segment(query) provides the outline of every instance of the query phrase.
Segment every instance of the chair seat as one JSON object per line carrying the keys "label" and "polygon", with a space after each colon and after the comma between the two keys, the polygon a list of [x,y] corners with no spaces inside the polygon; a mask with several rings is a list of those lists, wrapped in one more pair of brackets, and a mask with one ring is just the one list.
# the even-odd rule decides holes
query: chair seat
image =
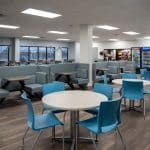
{"label": "chair seat", "polygon": [[93,117],[95,118],[91,118],[84,121],[80,121],[79,123],[82,127],[83,126],[92,132],[96,134],[105,133],[109,132],[116,129],[118,124],[118,122],[115,122],[114,124],[107,126],[107,125],[102,127],[100,132],[99,130],[98,132],[98,126],[97,121],[98,121],[97,117]]}
{"label": "chair seat", "polygon": [[95,115],[97,115],[99,110],[98,106],[97,108],[93,109],[85,110],[85,112]]}
{"label": "chair seat", "polygon": [[37,93],[42,91],[42,85],[40,84],[28,84],[26,85],[25,86],[25,90],[28,92],[32,94]]}
{"label": "chair seat", "polygon": [[[63,125],[63,123],[59,121],[57,117],[51,113],[47,113],[47,114],[36,115],[35,118],[35,124],[33,130],[39,130],[51,127],[58,125]],[[31,124],[32,123],[28,122],[29,127],[32,128],[31,125]]]}
{"label": "chair seat", "polygon": [[47,110],[52,113],[58,113],[65,112],[65,110],[60,110],[52,108],[45,104],[43,104],[44,111],[45,110]]}
{"label": "chair seat", "polygon": [[4,89],[0,89],[0,98],[4,98],[8,96],[9,95],[9,91]]}

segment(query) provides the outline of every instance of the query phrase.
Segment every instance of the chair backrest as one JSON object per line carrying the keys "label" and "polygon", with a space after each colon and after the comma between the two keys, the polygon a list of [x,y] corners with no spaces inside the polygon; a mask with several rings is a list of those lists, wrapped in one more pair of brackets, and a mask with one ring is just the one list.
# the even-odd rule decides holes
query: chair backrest
{"label": "chair backrest", "polygon": [[21,96],[22,100],[26,103],[27,107],[27,121],[29,126],[33,129],[34,127],[34,110],[33,109],[31,100],[29,99],[27,94],[24,92]]}
{"label": "chair backrest", "polygon": [[65,87],[64,83],[62,82],[53,82],[51,83],[43,84],[42,89],[43,96],[47,95],[47,94],[60,91],[64,91]]}
{"label": "chair backrest", "polygon": [[93,91],[99,93],[103,94],[108,97],[108,100],[112,100],[113,91],[113,87],[111,85],[107,84],[99,83],[95,83],[94,86]]}
{"label": "chair backrest", "polygon": [[125,81],[124,79],[122,89],[122,97],[127,98],[131,100],[137,100],[144,99],[144,93],[143,82],[141,81]]}
{"label": "chair backrest", "polygon": [[144,80],[150,80],[150,71],[145,71],[144,74]]}
{"label": "chair backrest", "polygon": [[123,79],[137,79],[137,74],[133,73],[124,73],[121,75]]}
{"label": "chair backrest", "polygon": [[121,97],[116,99],[115,100],[102,102],[101,103],[99,107],[98,118],[98,128],[99,132],[102,132],[102,127],[109,126],[110,126],[112,127],[107,130],[110,131],[117,127],[121,122],[120,115],[120,109],[121,101]]}
{"label": "chair backrest", "polygon": [[140,69],[141,78],[144,78],[144,73],[148,70],[146,69]]}
{"label": "chair backrest", "polygon": [[99,77],[103,80],[104,84],[107,84],[108,83],[106,74],[102,75]]}

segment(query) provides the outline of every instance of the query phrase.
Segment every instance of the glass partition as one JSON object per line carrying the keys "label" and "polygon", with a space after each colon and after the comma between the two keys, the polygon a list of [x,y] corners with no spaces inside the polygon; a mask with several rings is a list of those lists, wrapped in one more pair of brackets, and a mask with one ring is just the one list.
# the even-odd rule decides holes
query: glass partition
{"label": "glass partition", "polygon": [[30,62],[33,63],[37,63],[38,57],[38,47],[30,47],[29,51],[30,49]]}
{"label": "glass partition", "polygon": [[50,63],[55,61],[55,47],[47,47],[47,63]]}
{"label": "glass partition", "polygon": [[44,63],[46,63],[46,58],[47,56],[46,51],[46,47],[39,47],[39,60],[38,58],[39,62]]}
{"label": "glass partition", "polygon": [[64,61],[68,61],[68,48],[67,47],[63,47],[61,48],[62,56],[62,60]]}
{"label": "glass partition", "polygon": [[7,45],[0,45],[0,65],[8,65],[9,57],[9,46]]}

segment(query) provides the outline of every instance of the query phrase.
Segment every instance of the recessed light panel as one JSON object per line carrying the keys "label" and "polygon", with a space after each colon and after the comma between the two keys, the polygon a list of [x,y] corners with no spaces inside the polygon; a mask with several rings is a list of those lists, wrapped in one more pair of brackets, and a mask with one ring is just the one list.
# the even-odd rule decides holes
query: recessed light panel
{"label": "recessed light panel", "polygon": [[17,29],[21,27],[18,26],[6,25],[0,24],[0,28],[13,29]]}
{"label": "recessed light panel", "polygon": [[109,39],[109,41],[120,41],[117,39]]}
{"label": "recessed light panel", "polygon": [[50,12],[39,10],[31,8],[30,8],[28,9],[27,9],[21,12],[22,13],[30,15],[38,16],[47,18],[51,18],[52,19],[60,16],[62,15]]}
{"label": "recessed light panel", "polygon": [[27,36],[21,36],[24,38],[31,38],[36,39],[41,37],[35,36],[31,36],[25,35]]}
{"label": "recessed light panel", "polygon": [[119,28],[107,25],[103,25],[101,26],[97,26],[97,28],[99,28],[107,30],[118,30]]}
{"label": "recessed light panel", "polygon": [[48,33],[57,34],[63,34],[61,35],[65,34],[69,34],[67,32],[57,31],[48,31]]}
{"label": "recessed light panel", "polygon": [[67,39],[59,38],[55,40],[62,41],[70,41],[70,39]]}
{"label": "recessed light panel", "polygon": [[146,36],[146,37],[143,38],[145,39],[150,39],[150,36]]}
{"label": "recessed light panel", "polygon": [[136,32],[130,31],[127,32],[122,32],[125,34],[132,35],[136,35],[141,34]]}
{"label": "recessed light panel", "polygon": [[92,36],[93,39],[99,38],[99,36]]}

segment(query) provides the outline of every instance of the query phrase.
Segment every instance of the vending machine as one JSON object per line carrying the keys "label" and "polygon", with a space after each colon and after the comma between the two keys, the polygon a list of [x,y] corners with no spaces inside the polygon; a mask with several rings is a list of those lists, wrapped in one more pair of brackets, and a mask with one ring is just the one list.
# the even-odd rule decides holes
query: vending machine
{"label": "vending machine", "polygon": [[143,47],[142,50],[142,66],[140,67],[145,68],[150,68],[150,47]]}
{"label": "vending machine", "polygon": [[131,48],[132,52],[132,61],[134,61],[136,66],[136,68],[141,68],[141,47],[133,47]]}

